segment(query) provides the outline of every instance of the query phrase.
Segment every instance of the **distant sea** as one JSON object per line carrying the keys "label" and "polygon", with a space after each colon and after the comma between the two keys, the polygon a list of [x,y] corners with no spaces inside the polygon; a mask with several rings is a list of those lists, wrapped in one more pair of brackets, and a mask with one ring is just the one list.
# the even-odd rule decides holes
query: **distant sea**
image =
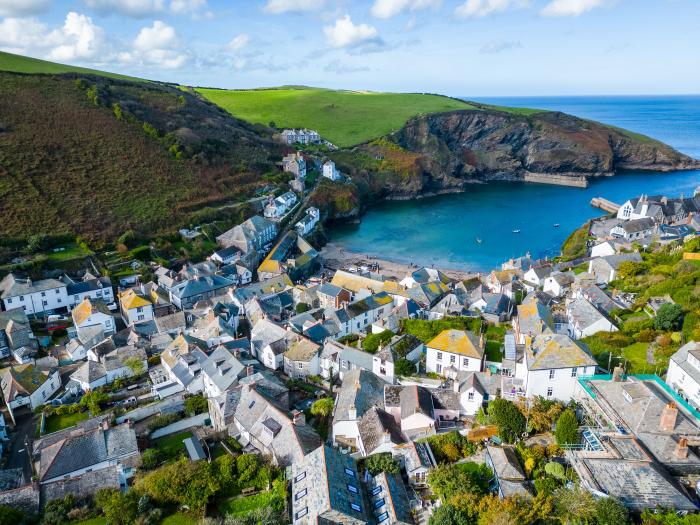
{"label": "distant sea", "polygon": [[[641,193],[690,196],[700,184],[700,171],[667,173],[635,172],[591,180],[587,189],[535,184],[504,182],[470,186],[466,193],[440,196],[412,201],[387,202],[374,207],[363,216],[359,226],[340,226],[332,231],[332,240],[352,251],[392,260],[446,268],[485,271],[497,266],[506,259],[529,252],[535,257],[556,256],[565,237],[587,220],[604,213],[589,206],[591,198],[599,196],[620,203]],[[658,139],[695,158],[700,158],[700,95],[694,96],[653,96],[466,98],[492,104],[555,110],[625,128]]]}

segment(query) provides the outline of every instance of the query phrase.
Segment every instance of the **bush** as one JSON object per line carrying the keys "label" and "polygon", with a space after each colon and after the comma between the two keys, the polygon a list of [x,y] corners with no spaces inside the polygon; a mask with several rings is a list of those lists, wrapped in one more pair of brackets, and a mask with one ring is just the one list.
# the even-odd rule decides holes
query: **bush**
{"label": "bush", "polygon": [[366,458],[365,463],[366,468],[372,476],[374,476],[382,472],[391,473],[398,473],[400,469],[400,466],[397,460],[392,457],[391,453],[381,453],[372,455]]}
{"label": "bush", "polygon": [[394,369],[395,375],[400,376],[408,377],[416,375],[416,365],[408,359],[404,358],[400,358],[394,362]]}
{"label": "bush", "polygon": [[482,495],[486,493],[488,486],[488,481],[493,475],[492,471],[484,465],[471,462],[446,465],[439,465],[428,473],[428,482],[433,492],[444,501],[452,497],[462,494],[471,494]]}
{"label": "bush", "polygon": [[380,345],[385,345],[390,342],[391,338],[395,335],[391,330],[385,330],[379,333],[368,335],[362,342],[362,348],[367,352],[372,354],[376,353]]}
{"label": "bush", "polygon": [[525,431],[526,420],[522,413],[518,409],[515,404],[502,398],[498,398],[491,402],[488,407],[488,416],[490,421],[497,426],[500,438],[507,443],[511,443],[519,439]]}
{"label": "bush", "polygon": [[148,426],[149,433],[162,428],[163,428],[179,420],[183,417],[178,413],[168,413],[159,415],[152,419],[152,420]]}
{"label": "bush", "polygon": [[559,445],[568,444],[573,444],[578,443],[579,439],[578,434],[578,423],[574,410],[568,409],[562,413],[557,422],[555,433],[556,440]]}
{"label": "bush", "polygon": [[189,415],[194,415],[203,413],[208,411],[208,402],[206,398],[198,394],[186,398],[185,403],[185,412]]}
{"label": "bush", "polygon": [[217,494],[220,488],[216,470],[212,465],[203,461],[193,462],[183,458],[175,462],[164,466],[147,474],[136,481],[135,488],[151,497],[154,501],[162,505],[174,504],[187,506],[191,510],[195,512],[202,511],[213,496]]}
{"label": "bush", "polygon": [[553,462],[548,462],[545,466],[544,470],[548,475],[553,477],[558,480],[562,481],[566,479],[566,473],[565,469],[563,465],[557,462],[551,461]]}
{"label": "bush", "polygon": [[305,312],[309,310],[311,308],[310,307],[307,303],[301,302],[296,305],[295,310],[296,314],[300,314]]}
{"label": "bush", "polygon": [[161,460],[160,455],[158,450],[153,448],[147,448],[142,454],[142,467],[146,470],[150,470],[158,466]]}
{"label": "bush", "polygon": [[668,330],[670,331],[679,329],[681,327],[683,314],[683,308],[678,304],[674,304],[666,303],[661,306],[658,311],[653,325],[659,330]]}
{"label": "bush", "polygon": [[248,453],[242,454],[236,458],[236,465],[238,473],[238,482],[241,487],[245,487],[245,485],[251,482],[256,476],[259,465],[259,460],[257,454]]}
{"label": "bush", "polygon": [[630,523],[628,511],[624,505],[618,500],[612,497],[604,497],[606,498],[601,498],[596,501],[596,521],[597,525],[623,525]]}
{"label": "bush", "polygon": [[139,496],[135,491],[130,491],[123,493],[118,489],[114,488],[98,489],[95,495],[95,501],[98,507],[100,507],[107,521],[111,525],[131,525],[136,521]]}

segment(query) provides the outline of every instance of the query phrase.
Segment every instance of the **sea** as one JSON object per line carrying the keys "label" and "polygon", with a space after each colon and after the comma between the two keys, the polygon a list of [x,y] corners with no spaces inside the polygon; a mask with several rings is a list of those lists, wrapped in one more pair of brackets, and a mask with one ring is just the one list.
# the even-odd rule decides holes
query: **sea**
{"label": "sea", "polygon": [[[374,206],[362,217],[359,225],[336,226],[331,233],[331,240],[348,250],[380,258],[426,266],[475,271],[488,271],[507,259],[530,253],[534,258],[558,256],[560,246],[569,234],[588,220],[605,213],[590,206],[592,197],[603,197],[619,204],[639,194],[678,196],[691,196],[700,185],[700,171],[680,172],[629,172],[610,177],[593,178],[586,189],[542,184],[503,182],[471,185],[465,193],[445,195],[409,201],[390,201]],[[700,158],[700,95],[683,96],[617,96],[464,98],[492,104],[560,111],[624,128],[658,139],[695,158]]]}

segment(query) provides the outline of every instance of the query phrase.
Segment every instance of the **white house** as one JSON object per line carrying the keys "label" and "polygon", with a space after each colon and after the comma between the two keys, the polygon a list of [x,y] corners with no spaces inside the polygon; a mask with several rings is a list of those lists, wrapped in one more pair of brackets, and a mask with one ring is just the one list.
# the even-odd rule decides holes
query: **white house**
{"label": "white house", "polygon": [[340,173],[337,169],[334,162],[332,160],[328,160],[323,164],[322,168],[322,172],[323,176],[333,181],[339,181],[342,177]]}
{"label": "white house", "polygon": [[371,372],[361,369],[357,369],[345,373],[342,384],[337,394],[333,412],[332,429],[332,439],[334,444],[342,446],[349,446],[358,448],[358,441],[360,434],[359,423],[366,411],[375,406],[384,409],[384,386],[387,384]]}
{"label": "white house", "polygon": [[551,267],[537,267],[533,266],[525,272],[523,278],[526,283],[532,284],[536,288],[544,286],[545,280],[551,273],[552,271]]}
{"label": "white house", "polygon": [[452,329],[443,331],[426,345],[426,371],[444,375],[449,368],[460,371],[481,371],[484,354],[482,342],[475,335],[470,332]]}
{"label": "white house", "polygon": [[114,302],[115,298],[110,278],[108,277],[95,277],[87,272],[81,281],[75,281],[65,274],[61,279],[67,285],[67,292],[69,303],[69,307],[73,308],[79,304],[85,299],[89,299],[92,301],[100,301],[110,305]]}
{"label": "white house", "polygon": [[79,336],[93,332],[87,328],[99,327],[106,338],[116,332],[115,321],[105,303],[99,302],[92,303],[89,298],[85,298],[82,302],[75,307],[71,312],[72,319],[77,332]]}
{"label": "white house", "polygon": [[278,219],[284,216],[297,202],[297,195],[293,192],[289,191],[273,199],[265,206],[264,213],[265,218],[272,219]]}
{"label": "white house", "polygon": [[282,367],[284,362],[284,355],[295,335],[274,323],[266,319],[260,319],[253,327],[251,331],[251,354],[255,357],[264,365],[272,370],[276,370]]}
{"label": "white house", "polygon": [[602,313],[585,298],[579,297],[568,302],[566,309],[569,334],[576,339],[581,339],[599,332],[609,332],[618,331],[618,329],[608,317]]}
{"label": "white house", "polygon": [[240,250],[235,246],[229,246],[229,247],[220,249],[214,252],[208,259],[222,265],[226,265],[234,263],[240,260],[242,254]]}
{"label": "white house", "polygon": [[32,364],[24,364],[9,367],[0,370],[0,386],[2,390],[4,399],[14,423],[15,421],[15,412],[22,407],[27,407],[31,411],[44,404],[62,385],[59,368],[41,368]]}
{"label": "white house", "polygon": [[314,130],[302,129],[286,129],[281,132],[280,136],[285,143],[289,145],[296,143],[307,144],[315,144],[320,143],[321,139],[319,133]]}
{"label": "white house", "polygon": [[203,391],[204,387],[202,369],[202,365],[207,358],[206,354],[197,344],[194,340],[184,335],[180,335],[171,342],[161,354],[161,365],[168,378],[167,382],[163,381],[155,387],[159,391],[167,391],[168,395],[185,389],[190,393],[195,394]]}
{"label": "white house", "polygon": [[656,224],[653,218],[647,217],[644,218],[632,220],[614,226],[610,231],[610,235],[615,238],[621,238],[630,242],[643,239],[652,235],[656,229]]}
{"label": "white house", "polygon": [[616,279],[619,266],[624,262],[642,262],[642,258],[639,253],[634,252],[595,258],[589,262],[588,274],[589,273],[594,275],[597,283],[608,283]]}
{"label": "white house", "polygon": [[611,241],[606,241],[595,245],[592,248],[590,254],[592,258],[601,257],[611,255],[613,255],[617,253],[615,246]]}
{"label": "white house", "polygon": [[234,354],[223,346],[218,346],[207,358],[202,364],[203,383],[205,397],[210,398],[220,396],[237,384],[238,380],[245,372],[246,368]]}
{"label": "white house", "polygon": [[555,297],[561,297],[565,295],[567,290],[569,289],[574,281],[574,274],[569,272],[564,273],[562,272],[554,272],[545,278],[543,287],[543,291]]}
{"label": "white house", "polygon": [[700,342],[691,342],[684,345],[672,355],[669,362],[669,366],[666,378],[666,383],[681,397],[687,401],[696,409],[700,409]]}
{"label": "white house", "polygon": [[[526,347],[522,361],[516,364],[516,378],[520,380],[522,390],[527,398],[539,396],[564,402],[570,401],[574,393],[579,376],[594,375],[597,364],[584,344],[573,340],[564,334],[556,334],[544,333],[535,337],[530,344]],[[509,398],[510,392],[504,391],[504,396]]]}
{"label": "white house", "polygon": [[0,292],[5,311],[21,307],[27,315],[50,314],[58,310],[68,309],[69,303],[66,285],[57,279],[49,279],[34,281],[18,277],[11,273],[0,281]]}
{"label": "white house", "polygon": [[284,368],[285,374],[294,379],[301,378],[305,379],[311,376],[318,376],[320,373],[320,355],[321,347],[312,341],[303,337],[299,337],[290,344],[289,348],[283,355]]}
{"label": "white house", "polygon": [[368,330],[373,323],[389,315],[393,307],[394,303],[393,298],[385,292],[380,292],[355,302],[347,304],[338,310],[326,309],[326,317],[336,323],[338,330],[336,337],[340,337],[351,334],[364,332]]}
{"label": "white house", "polygon": [[123,318],[127,325],[131,325],[142,322],[154,319],[154,311],[152,302],[145,297],[136,293],[132,288],[118,295]]}
{"label": "white house", "polygon": [[299,235],[306,235],[311,232],[319,221],[320,217],[320,212],[318,208],[314,207],[311,207],[306,210],[305,214],[295,225],[295,229]]}
{"label": "white house", "polygon": [[297,178],[304,179],[306,176],[307,169],[306,162],[303,156],[300,152],[296,152],[283,157],[282,161],[283,171],[291,173]]}
{"label": "white house", "polygon": [[395,377],[395,363],[400,359],[406,359],[415,365],[417,373],[418,369],[418,363],[425,350],[425,345],[419,340],[410,334],[406,334],[402,336],[394,336],[388,344],[379,348],[377,352],[373,355],[373,363],[372,372],[393,385]]}

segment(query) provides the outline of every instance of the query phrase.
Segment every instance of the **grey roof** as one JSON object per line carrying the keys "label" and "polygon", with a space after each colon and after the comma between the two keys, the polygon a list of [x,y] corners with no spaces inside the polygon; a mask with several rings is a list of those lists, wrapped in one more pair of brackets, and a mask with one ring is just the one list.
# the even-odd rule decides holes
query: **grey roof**
{"label": "grey roof", "polygon": [[[305,525],[326,524],[363,525],[371,522],[368,506],[364,496],[356,465],[353,458],[327,446],[322,446],[308,455],[301,461],[292,465],[292,519],[305,508],[308,514],[293,522]],[[299,493],[306,495],[298,497]]]}
{"label": "grey roof", "polygon": [[407,437],[403,433],[400,426],[392,415],[381,408],[373,406],[363,414],[358,423],[358,428],[366,456],[369,455],[387,440],[391,443],[396,444],[404,443],[408,441]]}
{"label": "grey roof", "polygon": [[244,366],[229,350],[222,346],[218,346],[207,358],[202,364],[202,372],[206,374],[209,380],[221,391],[225,391],[236,382],[239,376],[245,368]]}
{"label": "grey roof", "polygon": [[[682,370],[698,384],[700,384],[700,370],[688,362],[688,358],[689,354],[693,355],[700,360],[700,342],[693,342],[691,341],[680,348],[669,358],[676,363]],[[677,386],[670,385],[675,388]]]}
{"label": "grey roof", "polygon": [[322,294],[333,297],[337,297],[343,290],[341,287],[334,285],[330,283],[323,283],[316,288],[316,292]]}
{"label": "grey roof", "polygon": [[282,327],[266,319],[262,319],[256,323],[251,332],[251,343],[253,348],[258,351],[262,350],[266,345],[271,345],[282,340],[286,351],[286,341],[290,334]]}
{"label": "grey roof", "polygon": [[414,385],[403,387],[399,395],[400,399],[401,419],[406,418],[416,413],[421,413],[429,417],[433,417],[433,399],[430,391],[424,387]]}
{"label": "grey roof", "polygon": [[67,284],[67,295],[76,295],[92,291],[101,290],[105,288],[112,288],[110,277],[100,277],[85,280],[78,282],[71,281],[71,282]]}
{"label": "grey roof", "polygon": [[529,370],[541,370],[565,368],[574,368],[592,366],[597,366],[597,363],[584,343],[574,340],[564,334],[540,334],[535,337],[526,352],[527,365]]}
{"label": "grey roof", "polygon": [[620,264],[627,261],[636,262],[642,262],[643,260],[639,253],[636,252],[632,253],[628,253],[612,255],[607,256],[594,259],[594,261],[603,261],[609,266],[614,269],[618,269]]}
{"label": "grey roof", "polygon": [[651,229],[653,229],[655,225],[654,219],[650,217],[644,217],[644,218],[633,220],[627,221],[620,225],[623,230],[627,233],[635,233]]}
{"label": "grey roof", "polygon": [[120,368],[126,366],[126,362],[131,359],[135,358],[145,362],[147,358],[145,350],[141,348],[130,345],[129,346],[119,347],[101,358],[102,363],[107,371],[119,369]]}
{"label": "grey roof", "polygon": [[505,446],[495,446],[487,445],[486,449],[491,461],[496,476],[501,480],[520,481],[524,481],[526,478],[513,447]]}
{"label": "grey roof", "polygon": [[76,371],[71,374],[70,378],[75,381],[89,384],[105,376],[106,372],[104,365],[100,363],[90,360],[88,360],[80,366]]}
{"label": "grey roof", "polygon": [[[373,516],[377,523],[398,524],[412,524],[414,521],[412,515],[410,503],[405,487],[401,478],[398,474],[390,474],[383,472],[373,478],[369,485],[369,493],[374,516]],[[388,518],[380,520],[384,513],[388,513]],[[379,492],[377,487],[382,488]]]}
{"label": "grey roof", "polygon": [[400,457],[403,461],[407,474],[422,468],[426,470],[436,466],[436,462],[429,444],[427,441],[423,442],[409,441],[405,444],[394,447],[392,452],[394,456]]}
{"label": "grey roof", "polygon": [[337,422],[350,420],[349,413],[350,408],[354,405],[358,419],[372,406],[384,408],[384,389],[385,383],[377,376],[371,372],[363,369],[355,369],[345,373],[343,377],[343,381],[336,398],[336,405],[334,410],[333,419],[334,424]]}
{"label": "grey roof", "polygon": [[576,298],[567,305],[567,314],[579,328],[584,329],[601,320],[606,320],[611,321],[607,317],[592,305],[589,301],[584,298]]}
{"label": "grey roof", "polygon": [[39,477],[41,481],[61,477],[72,472],[93,466],[106,461],[116,461],[127,456],[138,454],[138,449],[135,431],[127,422],[105,430],[101,426],[92,430],[83,430],[73,435],[69,435],[63,439],[47,446],[39,451],[40,458]]}
{"label": "grey roof", "polygon": [[195,461],[200,460],[206,459],[207,457],[198,438],[193,437],[189,437],[183,440],[186,449],[191,460]]}
{"label": "grey roof", "polygon": [[183,311],[178,311],[174,313],[160,317],[156,317],[155,322],[159,332],[173,332],[179,330],[184,330],[186,326],[185,316]]}
{"label": "grey roof", "polygon": [[65,288],[67,285],[56,279],[49,279],[33,281],[31,279],[21,278],[11,273],[4,277],[0,283],[1,299],[23,295],[60,288]]}
{"label": "grey roof", "polygon": [[613,310],[618,307],[618,306],[609,295],[604,292],[601,288],[596,285],[589,285],[581,288],[581,294],[597,308],[609,314]]}
{"label": "grey roof", "polygon": [[233,280],[217,275],[207,275],[207,276],[190,279],[177,284],[170,290],[173,295],[181,299],[185,299],[210,293],[220,289],[227,288],[236,284]]}

